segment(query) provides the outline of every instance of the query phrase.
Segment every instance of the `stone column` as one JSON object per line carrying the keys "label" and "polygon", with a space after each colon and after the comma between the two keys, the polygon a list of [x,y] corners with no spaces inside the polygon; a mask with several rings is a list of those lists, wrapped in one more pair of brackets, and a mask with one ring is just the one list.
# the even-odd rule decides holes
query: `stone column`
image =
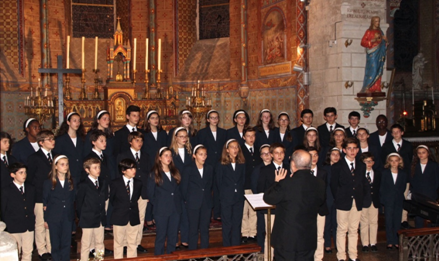
{"label": "stone column", "polygon": [[[309,89],[310,108],[314,111],[314,126],[324,123],[323,110],[327,107],[335,107],[338,112],[338,123],[348,126],[348,113],[354,110],[359,112],[362,116],[360,126],[366,127],[371,131],[376,131],[375,119],[378,114],[386,114],[386,101],[381,101],[374,108],[369,117],[365,118],[358,101],[355,100],[362,87],[366,62],[366,53],[365,48],[361,46],[361,40],[365,32],[369,28],[371,17],[378,15],[381,19],[380,27],[385,34],[388,27],[386,20],[386,0],[378,0],[359,1],[353,0],[335,0],[330,2],[323,0],[312,0],[308,8],[308,42],[311,46],[309,50],[309,69],[311,77],[311,83]],[[381,81],[389,83],[390,73],[385,70]],[[346,89],[345,85],[353,85]],[[387,92],[387,88],[382,91]]]}

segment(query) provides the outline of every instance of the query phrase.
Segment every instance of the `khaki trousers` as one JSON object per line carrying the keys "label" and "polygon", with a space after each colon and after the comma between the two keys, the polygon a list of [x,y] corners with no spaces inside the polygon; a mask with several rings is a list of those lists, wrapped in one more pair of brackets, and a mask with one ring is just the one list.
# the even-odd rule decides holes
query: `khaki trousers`
{"label": "khaki trousers", "polygon": [[375,208],[372,203],[369,208],[363,208],[362,211],[360,221],[360,233],[361,241],[363,246],[374,245],[378,244],[377,243],[378,220],[378,208]]}
{"label": "khaki trousers", "polygon": [[[264,254],[264,261],[272,261],[268,259],[268,252],[270,249],[272,260],[274,256],[274,249],[275,248],[271,247],[271,243],[267,241],[267,237],[265,237],[264,242],[265,247],[263,248],[265,249]],[[275,215],[273,214],[271,214],[271,227],[269,232],[268,229],[267,214],[264,214],[265,221],[266,227],[266,233],[267,235],[270,231],[270,235],[271,235],[275,219]]]}
{"label": "khaki trousers", "polygon": [[138,201],[139,216],[140,220],[140,224],[138,229],[137,242],[137,246],[140,245],[143,237],[143,230],[144,226],[146,209],[148,201],[147,199],[143,199],[141,196]]}
{"label": "khaki trousers", "polygon": [[82,228],[81,249],[81,261],[88,261],[89,259],[89,254],[91,245],[93,245],[94,249],[95,249],[95,253],[97,253],[101,251],[104,251],[105,247],[104,246],[104,228],[101,224],[101,226],[97,228]]}
{"label": "khaki trousers", "polygon": [[317,247],[314,256],[314,260],[317,261],[322,261],[324,256],[324,235],[325,221],[326,217],[324,216],[317,215]]}
{"label": "khaki trousers", "polygon": [[40,255],[51,252],[51,247],[49,230],[44,227],[44,216],[43,203],[35,203],[34,213],[36,217],[35,224],[35,242],[38,253]]}
{"label": "khaki trousers", "polygon": [[352,200],[352,207],[350,211],[337,210],[337,234],[336,238],[337,252],[337,260],[346,260],[346,233],[348,233],[348,253],[350,259],[357,259],[358,252],[357,251],[358,233],[358,229],[361,216],[361,211],[358,211],[356,207],[355,200]]}
{"label": "khaki trousers", "polygon": [[11,233],[10,235],[14,237],[17,243],[19,255],[21,252],[21,261],[31,261],[32,259],[33,246],[34,238],[34,231],[25,231],[27,232],[19,233]]}
{"label": "khaki trousers", "polygon": [[137,242],[138,226],[140,225],[133,226],[131,226],[129,222],[126,226],[121,226],[113,225],[114,247],[114,259],[123,259],[123,252],[124,242],[127,241],[127,258],[137,257]]}
{"label": "khaki trousers", "polygon": [[[90,238],[90,243],[89,250],[91,250],[95,249],[95,241],[93,237],[93,233],[92,235],[92,238]],[[105,210],[107,213],[108,208],[109,200],[108,198],[105,202]]]}
{"label": "khaki trousers", "polygon": [[[243,212],[243,216],[241,230],[242,237],[255,237],[257,233],[256,227],[257,219],[256,213],[248,202],[249,201],[245,200]],[[246,191],[245,189],[245,194],[253,194],[251,190],[247,189]]]}

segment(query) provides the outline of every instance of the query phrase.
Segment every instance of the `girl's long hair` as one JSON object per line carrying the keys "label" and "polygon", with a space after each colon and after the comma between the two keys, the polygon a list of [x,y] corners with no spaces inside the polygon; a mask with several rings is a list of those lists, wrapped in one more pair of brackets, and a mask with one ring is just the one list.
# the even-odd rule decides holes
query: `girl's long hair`
{"label": "girl's long hair", "polygon": [[191,123],[188,128],[189,128],[190,136],[188,132],[188,137],[195,137],[197,133],[197,131],[194,126],[194,122],[193,115],[188,113],[182,113],[187,110],[185,109],[181,111],[180,110],[179,117],[180,126],[182,126],[181,122],[184,114],[186,114],[192,119]]}
{"label": "girl's long hair", "polygon": [[[161,150],[161,153],[158,152],[155,158],[154,167],[153,165],[152,173],[154,176],[154,180],[157,186],[159,186],[163,184],[163,180],[162,173],[164,173],[160,159],[164,152],[168,151],[173,152],[168,148]],[[180,173],[173,163],[173,160],[169,165],[169,169],[172,177],[176,180],[177,184],[179,184],[181,180],[181,176]]]}
{"label": "girl's long hair", "polygon": [[70,116],[70,117],[65,119],[61,125],[56,137],[59,137],[67,133],[68,133],[69,127],[69,126],[66,121],[70,121],[71,117],[75,115],[79,116],[80,118],[80,125],[77,131],[76,132],[77,136],[82,140],[84,140],[86,135],[85,133],[85,129],[81,118],[79,114],[75,113]]}
{"label": "girl's long hair", "polygon": [[275,128],[275,125],[271,111],[264,111],[265,112],[260,112],[259,115],[257,123],[255,127],[255,131],[256,130],[260,132],[264,132],[263,124],[262,121],[261,117],[263,113],[267,113],[268,112],[270,115],[270,121],[268,125],[268,128],[271,130]]}
{"label": "girl's long hair", "polygon": [[329,143],[330,147],[336,147],[334,135],[335,135],[335,132],[339,131],[343,133],[344,135],[343,141],[344,140],[346,140],[346,133],[340,130],[335,130],[331,133],[330,138],[330,139]]}
{"label": "girl's long hair", "polygon": [[[292,141],[292,137],[291,133],[290,124],[288,124],[287,127],[286,131],[285,136],[284,138],[288,141],[290,142]],[[280,114],[278,117],[278,121],[280,118],[280,117],[284,115],[287,116],[289,122],[290,120],[289,115],[285,114]],[[280,125],[279,128],[280,130]]]}
{"label": "girl's long hair", "polygon": [[[420,162],[418,155],[417,157],[417,152],[419,149],[419,147],[416,151],[416,155],[414,157],[411,167],[411,176],[412,178],[415,174],[416,166],[421,163]],[[431,152],[429,151],[431,150],[427,150],[428,152],[428,162],[436,162],[436,161]],[[424,147],[423,149],[425,149]]]}
{"label": "girl's long hair", "polygon": [[[52,170],[49,172],[48,177],[51,181],[52,182],[52,186],[51,190],[53,190],[55,189],[58,178],[57,179],[58,172],[56,169],[56,165],[53,161],[52,166]],[[69,190],[72,191],[74,187],[73,182],[70,171],[70,167],[69,169],[65,175],[65,180],[68,182],[69,186]],[[61,160],[64,159],[68,161],[69,161],[68,158],[63,158],[61,159],[60,158],[57,163]],[[57,155],[52,159],[56,159]]]}
{"label": "girl's long hair", "polygon": [[331,165],[331,161],[330,157],[332,153],[332,151],[337,151],[341,157],[341,152],[337,149],[338,150],[333,150],[334,147],[330,147],[329,151],[326,154],[325,160],[323,165],[329,165],[329,166]]}
{"label": "girl's long hair", "polygon": [[[110,116],[109,112],[104,112],[99,115],[99,119],[98,117],[99,111],[98,113],[94,118],[94,120],[91,126],[90,131],[97,130],[99,125],[98,120],[103,117],[101,116],[108,115]],[[107,138],[112,137],[114,136],[111,125],[111,117],[110,119],[109,126],[103,130]]]}
{"label": "girl's long hair", "polygon": [[[170,147],[171,151],[175,154],[178,154],[178,145],[176,137],[180,131],[185,131],[187,134],[187,130],[186,129],[182,129],[175,133],[175,132],[172,134],[172,138]],[[189,136],[188,135],[188,140],[186,144],[185,143],[185,147],[189,155],[190,154],[191,156],[192,152],[192,148],[191,144],[189,140]]]}
{"label": "girl's long hair", "polygon": [[398,167],[399,169],[403,169],[404,167],[404,165],[402,157],[394,156],[389,156],[391,157],[387,157],[386,162],[384,166],[384,168],[389,168],[390,170],[390,164],[389,159],[392,157],[398,157],[400,161]]}
{"label": "girl's long hair", "polygon": [[241,164],[245,164],[245,158],[242,152],[241,146],[240,146],[238,141],[233,141],[228,144],[224,144],[220,161],[222,165],[227,165],[232,163],[232,160],[227,152],[228,146],[231,144],[236,142],[238,145],[239,150],[237,156],[235,160],[235,163]]}
{"label": "girl's long hair", "polygon": [[[314,147],[319,151],[321,151],[322,148],[320,144],[319,137],[319,133],[313,129],[309,130],[306,130],[304,134],[303,141],[303,146],[307,149],[311,146],[308,144],[307,135],[309,132],[314,131],[316,134],[316,139],[315,143],[313,147]],[[333,147],[335,146],[330,146]]]}
{"label": "girl's long hair", "polygon": [[[145,118],[145,119],[143,123],[143,130],[147,133],[153,132],[152,131],[150,124],[148,122],[149,118]],[[158,116],[158,120],[157,133],[163,130],[163,128],[160,121],[160,116],[159,114],[154,112],[155,113],[152,113],[148,116],[151,116],[155,114]]]}

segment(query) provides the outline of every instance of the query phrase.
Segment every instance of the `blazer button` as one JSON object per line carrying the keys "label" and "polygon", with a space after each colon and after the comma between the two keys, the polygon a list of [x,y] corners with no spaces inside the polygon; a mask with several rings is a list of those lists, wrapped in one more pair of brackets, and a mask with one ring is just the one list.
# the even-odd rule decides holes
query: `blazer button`
{"label": "blazer button", "polygon": [[65,205],[62,207],[65,208]]}
{"label": "blazer button", "polygon": [[27,209],[25,206],[24,209]]}
{"label": "blazer button", "polygon": [[201,190],[204,191],[204,189]]}
{"label": "blazer button", "polygon": [[131,208],[128,209],[131,210]]}
{"label": "blazer button", "polygon": [[172,197],[174,194],[175,193],[171,193]]}
{"label": "blazer button", "polygon": [[352,189],[355,190],[355,187]]}
{"label": "blazer button", "polygon": [[25,199],[22,200],[25,201]]}
{"label": "blazer button", "polygon": [[28,215],[25,216],[28,217]]}
{"label": "blazer button", "polygon": [[354,198],[354,196],[351,196],[351,198]]}
{"label": "blazer button", "polygon": [[370,193],[373,195],[373,192]]}

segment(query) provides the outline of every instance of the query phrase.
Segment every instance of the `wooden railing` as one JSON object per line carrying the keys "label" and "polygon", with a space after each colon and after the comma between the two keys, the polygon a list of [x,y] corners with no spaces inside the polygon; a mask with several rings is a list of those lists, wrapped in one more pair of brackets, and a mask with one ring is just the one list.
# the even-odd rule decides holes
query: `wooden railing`
{"label": "wooden railing", "polygon": [[400,246],[399,253],[399,260],[402,261],[423,260],[428,261],[435,261],[439,260],[439,227],[434,228],[426,228],[412,229],[402,230],[398,231],[399,237]]}
{"label": "wooden railing", "polygon": [[[186,260],[201,260],[210,261],[214,260],[219,261],[228,261],[232,260],[237,261],[257,261],[259,253],[261,249],[257,244],[244,244],[244,245],[229,247],[218,247],[203,249],[183,251],[177,251],[171,254],[167,254],[158,256],[141,257],[124,259],[122,260],[137,261],[153,261]],[[105,260],[109,260],[106,257]]]}

